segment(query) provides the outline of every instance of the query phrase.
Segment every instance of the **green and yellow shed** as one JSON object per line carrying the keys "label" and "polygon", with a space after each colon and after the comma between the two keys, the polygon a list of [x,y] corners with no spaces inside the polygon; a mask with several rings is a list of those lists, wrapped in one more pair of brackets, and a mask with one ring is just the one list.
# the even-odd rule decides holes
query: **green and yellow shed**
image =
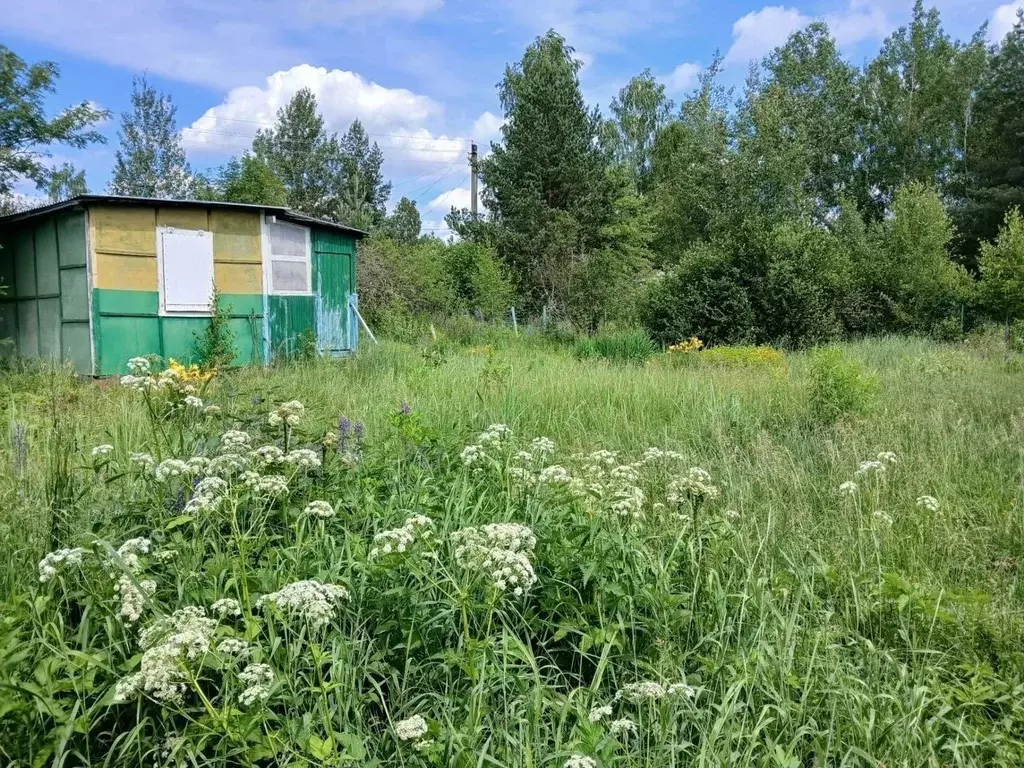
{"label": "green and yellow shed", "polygon": [[356,245],[365,232],[336,223],[312,218],[284,208],[231,203],[87,195],[0,218],[0,338],[13,340],[13,351],[21,356],[70,361],[82,375],[109,375],[123,372],[130,356],[153,354],[189,362],[196,334],[208,324],[214,290],[220,295],[220,308],[228,313],[239,364],[264,363],[294,353],[305,339],[314,339],[322,355],[345,355],[355,350],[358,340],[358,297],[356,291]]}

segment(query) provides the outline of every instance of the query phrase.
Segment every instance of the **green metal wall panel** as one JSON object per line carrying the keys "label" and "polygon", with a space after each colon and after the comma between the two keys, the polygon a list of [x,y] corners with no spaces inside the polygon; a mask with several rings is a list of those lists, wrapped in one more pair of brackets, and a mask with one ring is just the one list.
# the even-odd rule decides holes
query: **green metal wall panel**
{"label": "green metal wall panel", "polygon": [[91,373],[92,369],[91,340],[89,322],[64,322],[61,327],[62,357],[72,362],[76,370],[81,373]]}
{"label": "green metal wall panel", "polygon": [[44,359],[54,361],[60,360],[62,347],[61,336],[61,330],[60,297],[42,298],[37,300],[37,306],[39,326],[39,356]]}
{"label": "green metal wall panel", "polygon": [[35,230],[35,270],[37,286],[37,291],[40,296],[58,294],[60,289],[58,270],[58,245],[55,221],[51,218],[46,218]]}
{"label": "green metal wall panel", "polygon": [[36,296],[36,287],[34,253],[34,231],[30,229],[23,229],[16,232],[13,243],[14,267],[15,271],[14,282],[14,295],[19,298]]}
{"label": "green metal wall panel", "polygon": [[87,272],[85,267],[73,267],[60,269],[60,291],[62,320],[66,323],[83,321],[89,322]]}
{"label": "green metal wall panel", "polygon": [[87,256],[86,215],[82,212],[72,212],[72,213],[57,215],[56,220],[57,235],[59,246],[59,262],[61,267],[72,266],[87,266]]}
{"label": "green metal wall panel", "polygon": [[26,357],[39,357],[39,335],[37,301],[32,299],[30,300],[21,300],[17,302],[17,350],[19,355]]}
{"label": "green metal wall panel", "polygon": [[158,354],[161,347],[159,317],[101,316],[96,318],[93,325],[95,337],[94,342],[96,351],[98,375],[109,375],[126,372],[126,361],[135,355]]}
{"label": "green metal wall panel", "polygon": [[268,302],[270,341],[270,359],[294,355],[298,350],[299,340],[304,332],[316,328],[315,315],[315,296],[285,296],[269,295]]}

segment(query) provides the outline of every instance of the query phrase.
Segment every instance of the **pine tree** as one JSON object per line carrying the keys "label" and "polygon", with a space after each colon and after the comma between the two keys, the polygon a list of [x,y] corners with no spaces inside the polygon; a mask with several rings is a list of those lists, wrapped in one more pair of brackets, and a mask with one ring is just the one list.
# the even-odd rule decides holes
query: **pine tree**
{"label": "pine tree", "polygon": [[359,120],[355,120],[339,143],[342,165],[347,180],[358,177],[358,183],[354,186],[349,182],[349,189],[358,188],[372,212],[372,224],[377,225],[385,218],[387,201],[390,196],[392,184],[384,181],[382,172],[383,154],[376,142],[371,147],[366,133]]}
{"label": "pine tree", "polygon": [[169,95],[160,93],[143,77],[134,79],[130,110],[121,114],[120,146],[115,155],[115,164],[110,189],[111,193],[121,195],[175,199],[188,199],[194,194],[194,181],[176,125],[176,109]]}
{"label": "pine tree", "polygon": [[314,95],[309,89],[303,88],[296,93],[285,107],[279,110],[275,127],[259,132],[253,142],[253,154],[270,168],[285,187],[288,206],[309,215],[332,219],[336,219],[345,177],[337,137],[327,132]]}

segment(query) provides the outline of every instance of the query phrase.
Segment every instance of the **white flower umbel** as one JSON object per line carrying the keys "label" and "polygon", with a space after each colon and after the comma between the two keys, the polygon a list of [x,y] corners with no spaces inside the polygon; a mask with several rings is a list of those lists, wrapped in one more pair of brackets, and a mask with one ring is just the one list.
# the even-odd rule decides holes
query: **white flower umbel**
{"label": "white flower umbel", "polygon": [[329,502],[321,500],[315,500],[306,505],[304,513],[308,516],[320,519],[328,519],[335,516],[335,510]]}
{"label": "white flower umbel", "polygon": [[139,376],[146,376],[150,374],[151,370],[151,364],[149,359],[140,356],[129,359],[127,366],[130,373]]}
{"label": "white flower umbel", "polygon": [[578,754],[574,754],[564,764],[563,768],[597,768],[597,761],[590,757]]}
{"label": "white flower umbel", "polygon": [[854,474],[858,477],[864,477],[873,474],[883,474],[886,470],[886,464],[879,460],[866,460],[861,462]]}
{"label": "white flower umbel", "polygon": [[126,567],[134,573],[138,572],[140,568],[140,563],[139,556],[146,555],[151,551],[151,540],[143,537],[137,537],[124,541],[117,551],[119,556]]}
{"label": "white flower umbel", "polygon": [[384,531],[374,535],[373,540],[374,546],[370,553],[370,557],[374,558],[384,555],[403,554],[411,550],[417,543],[428,540],[433,534],[433,521],[428,517],[421,515],[415,515],[408,518],[402,527]]}
{"label": "white flower umbel", "polygon": [[521,597],[537,580],[529,557],[535,546],[537,540],[529,527],[515,523],[500,523],[462,529],[452,534],[456,563],[462,567],[479,571],[494,587],[503,592],[507,591]]}
{"label": "white flower umbel", "polygon": [[552,439],[543,436],[534,438],[531,442],[531,450],[536,457],[544,457],[552,455],[555,451],[556,445]]}
{"label": "white flower umbel", "polygon": [[882,510],[876,510],[873,514],[876,521],[885,527],[891,527],[893,524],[893,518],[886,512]]}
{"label": "white flower umbel", "polygon": [[842,483],[839,487],[839,493],[845,496],[855,497],[859,489],[857,483],[851,480]]}
{"label": "white flower umbel", "polygon": [[635,722],[628,718],[623,718],[612,721],[609,725],[609,730],[612,735],[619,736],[631,736],[637,734],[637,726]]}
{"label": "white flower umbel", "polygon": [[237,617],[242,615],[241,607],[238,601],[232,598],[223,598],[214,602],[211,607],[212,612],[221,618]]}
{"label": "white flower umbel", "polygon": [[162,461],[154,470],[154,477],[161,482],[166,482],[172,479],[186,475],[189,471],[188,465],[182,460],[173,458]]}
{"label": "white flower umbel", "polygon": [[696,689],[684,682],[670,684],[666,692],[669,697],[679,697],[691,699],[696,695]]}
{"label": "white flower umbel", "polygon": [[246,470],[249,464],[249,460],[247,456],[235,453],[224,453],[211,460],[209,467],[209,472],[214,475],[224,478],[230,478]]}
{"label": "white flower umbel", "polygon": [[646,497],[638,486],[628,485],[615,492],[611,505],[611,511],[619,517],[639,520],[643,518],[643,505]]}
{"label": "white flower umbel", "polygon": [[252,438],[249,433],[239,430],[230,430],[221,435],[220,451],[223,453],[237,453],[247,450],[251,444]]}
{"label": "white flower umbel", "polygon": [[193,456],[186,461],[186,467],[189,474],[194,475],[199,475],[208,472],[211,462],[208,458],[201,456]]}
{"label": "white flower umbel", "polygon": [[940,509],[940,503],[935,497],[927,495],[922,495],[917,498],[916,502],[917,506],[921,507],[931,512],[938,512]]}
{"label": "white flower umbel", "polygon": [[280,496],[286,494],[288,490],[287,478],[279,475],[267,475],[259,478],[255,485],[255,490],[269,496]]}
{"label": "white flower umbel", "polygon": [[560,465],[552,465],[542,469],[538,476],[538,481],[540,485],[559,486],[567,485],[572,482],[572,477],[568,469]]}
{"label": "white flower umbel", "polygon": [[597,723],[604,719],[604,718],[611,717],[612,713],[612,707],[609,705],[601,705],[603,706],[598,706],[591,709],[588,715],[588,721],[591,723]]}
{"label": "white flower umbel", "polygon": [[220,641],[217,646],[218,652],[225,656],[231,657],[233,660],[242,659],[248,656],[250,652],[250,648],[247,642],[240,639],[228,637]]}
{"label": "white flower umbel", "polygon": [[701,468],[692,466],[684,477],[675,479],[668,483],[666,498],[669,503],[678,505],[687,500],[713,499],[721,495],[718,487],[714,485],[710,474]]}
{"label": "white flower umbel", "polygon": [[238,674],[238,679],[246,688],[240,693],[238,701],[241,705],[247,707],[257,703],[264,703],[270,698],[270,687],[274,679],[273,671],[268,664],[250,664]]}
{"label": "white flower umbel", "polygon": [[275,445],[266,445],[255,449],[254,456],[258,464],[264,468],[280,464],[284,461],[285,455],[284,451],[279,447]]}
{"label": "white flower umbel", "polygon": [[119,614],[126,624],[133,624],[141,618],[147,598],[156,591],[156,583],[151,580],[142,580],[137,584],[126,575],[122,575],[115,584],[115,592],[119,595],[121,602]]}
{"label": "white flower umbel", "polygon": [[329,623],[339,602],[348,599],[349,594],[345,587],[334,584],[326,584],[313,580],[303,580],[286,585],[276,592],[265,595],[256,602],[259,609],[269,604],[286,615],[297,617],[307,622],[315,629],[321,629]]}
{"label": "white flower umbel", "polygon": [[278,427],[284,425],[293,427],[299,424],[304,413],[304,407],[301,402],[293,400],[282,404],[268,414],[268,424],[273,427]]}
{"label": "white flower umbel", "polygon": [[486,428],[486,430],[479,435],[477,439],[478,443],[484,446],[503,442],[512,437],[512,431],[506,424],[492,424]]}
{"label": "white flower umbel", "polygon": [[319,468],[321,464],[320,456],[314,451],[310,449],[301,448],[290,451],[283,458],[284,463],[301,470],[307,470]]}
{"label": "white flower umbel", "polygon": [[461,452],[460,457],[464,465],[468,467],[472,467],[480,465],[486,458],[486,454],[482,445],[468,445]]}
{"label": "white flower umbel", "polygon": [[62,567],[76,567],[81,565],[86,552],[83,548],[59,549],[49,553],[38,563],[39,581],[44,584],[54,578]]}
{"label": "white flower umbel", "polygon": [[667,695],[667,691],[661,684],[651,681],[639,681],[641,682],[631,683],[623,686],[615,695],[616,700],[624,699],[633,703],[640,703],[644,701],[654,701],[662,699]]}
{"label": "white flower umbel", "polygon": [[424,718],[418,714],[411,717],[394,723],[394,730],[397,737],[403,741],[409,741],[421,738],[428,732],[428,726]]}
{"label": "white flower umbel", "polygon": [[199,410],[204,408],[204,403],[200,397],[193,395],[187,395],[184,399],[184,405],[189,408]]}
{"label": "white flower umbel", "polygon": [[91,451],[91,456],[95,458],[105,456],[113,452],[114,448],[112,445],[106,444],[95,446]]}
{"label": "white flower umbel", "polygon": [[877,454],[877,460],[886,464],[896,464],[898,460],[897,456],[894,452],[888,451],[882,451]]}
{"label": "white flower umbel", "polygon": [[210,416],[214,416],[220,414],[221,410],[220,406],[213,404],[209,404],[204,409],[204,414]]}
{"label": "white flower umbel", "polygon": [[129,461],[140,466],[145,470],[151,472],[155,467],[157,462],[151,454],[142,452],[134,452],[129,455]]}

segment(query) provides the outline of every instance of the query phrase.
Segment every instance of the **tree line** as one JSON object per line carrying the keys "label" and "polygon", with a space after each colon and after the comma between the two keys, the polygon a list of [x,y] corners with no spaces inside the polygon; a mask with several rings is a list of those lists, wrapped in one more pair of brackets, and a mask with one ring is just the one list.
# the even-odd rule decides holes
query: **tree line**
{"label": "tree line", "polygon": [[[360,287],[364,308],[381,323],[412,314],[472,311],[491,316],[513,302],[524,313],[558,317],[589,333],[607,323],[642,324],[657,341],[668,343],[695,335],[710,343],[764,342],[799,346],[850,335],[901,332],[954,336],[989,317],[1005,323],[1024,316],[1024,228],[1019,211],[1024,193],[1024,20],[996,45],[985,45],[986,27],[964,42],[946,33],[939,13],[917,0],[910,22],[885,39],[876,57],[858,68],[843,58],[825,22],[810,23],[753,67],[739,93],[723,87],[720,57],[701,74],[697,88],[677,106],[649,69],[632,78],[603,114],[583,100],[575,51],[554,30],[539,38],[505,72],[497,91],[505,117],[501,137],[480,164],[484,213],[452,209],[445,219],[460,240],[451,244],[423,235],[415,203],[403,197],[388,215],[391,187],[382,174],[383,153],[356,120],[342,136],[327,131],[313,93],[301,90],[255,138],[250,148],[208,176],[190,171],[169,99],[139,78],[121,127],[110,191],[120,194],[226,200],[281,205],[370,231],[361,253]],[[4,48],[0,57],[0,102],[20,103],[27,140],[11,140],[9,110],[0,109],[0,154],[0,200],[18,178],[31,178],[56,196],[84,188],[84,178],[70,167],[50,170],[30,148],[61,142],[81,147],[99,138],[92,125],[106,115],[84,103],[47,121],[38,94],[53,90],[57,69],[49,64],[30,67]]]}

